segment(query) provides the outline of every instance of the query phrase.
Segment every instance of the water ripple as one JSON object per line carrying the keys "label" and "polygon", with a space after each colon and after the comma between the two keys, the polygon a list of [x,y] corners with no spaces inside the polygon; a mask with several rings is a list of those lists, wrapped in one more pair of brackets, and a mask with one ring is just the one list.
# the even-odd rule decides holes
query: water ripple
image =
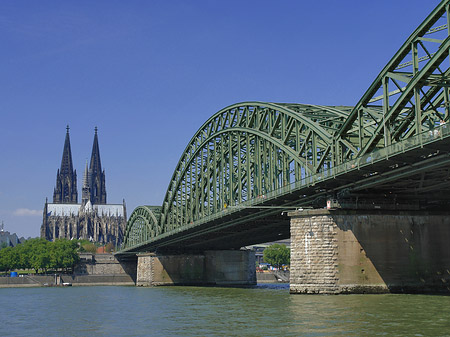
{"label": "water ripple", "polygon": [[330,296],[290,295],[287,285],[263,285],[257,287],[245,288],[159,287],[155,288],[119,287],[24,288],[0,289],[0,314],[3,320],[2,336],[220,336],[450,336],[450,297],[442,296],[408,295],[358,295]]}

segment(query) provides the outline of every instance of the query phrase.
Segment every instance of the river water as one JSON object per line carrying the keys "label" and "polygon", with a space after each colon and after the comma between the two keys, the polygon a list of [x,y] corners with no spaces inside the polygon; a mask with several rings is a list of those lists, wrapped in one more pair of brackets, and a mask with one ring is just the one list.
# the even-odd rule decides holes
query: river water
{"label": "river water", "polygon": [[152,288],[112,286],[45,288],[0,288],[0,309],[1,325],[0,336],[376,336],[450,336],[450,296],[400,295],[289,295],[288,285],[263,285],[252,288],[179,287],[158,287]]}

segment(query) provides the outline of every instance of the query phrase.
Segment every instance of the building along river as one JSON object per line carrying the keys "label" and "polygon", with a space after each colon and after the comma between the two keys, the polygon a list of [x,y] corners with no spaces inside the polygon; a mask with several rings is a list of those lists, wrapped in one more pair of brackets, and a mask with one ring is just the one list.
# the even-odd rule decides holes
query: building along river
{"label": "building along river", "polygon": [[188,287],[157,287],[151,288],[116,286],[19,288],[0,288],[0,316],[2,320],[1,336],[325,336],[372,336],[376,335],[397,336],[450,336],[450,296],[402,295],[289,295],[288,286],[271,284],[248,288]]}

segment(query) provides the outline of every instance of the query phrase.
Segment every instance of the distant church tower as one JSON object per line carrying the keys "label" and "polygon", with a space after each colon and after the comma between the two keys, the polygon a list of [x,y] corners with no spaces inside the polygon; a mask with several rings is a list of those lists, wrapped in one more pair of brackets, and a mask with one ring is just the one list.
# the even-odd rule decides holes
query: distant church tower
{"label": "distant church tower", "polygon": [[47,198],[44,206],[41,230],[41,237],[53,241],[60,238],[73,239],[86,239],[104,244],[110,242],[121,245],[127,221],[125,200],[120,204],[106,204],[105,172],[102,171],[97,131],[96,126],[89,169],[87,161],[83,175],[81,203],[77,203],[77,181],[76,172],[73,168],[68,126],[66,136],[61,164],[61,168],[58,170],[56,186],[54,192],[53,203],[48,203]]}
{"label": "distant church tower", "polygon": [[59,168],[57,172],[56,185],[54,190],[53,199],[53,203],[60,204],[62,203],[67,204],[72,204],[77,203],[77,179],[76,170],[73,170],[73,166],[70,142],[69,131],[69,126],[67,126],[66,131],[67,129],[60,169]]}
{"label": "distant church tower", "polygon": [[95,132],[90,163],[89,172],[89,182],[90,196],[90,200],[92,204],[106,204],[106,196],[105,177],[105,173],[106,172],[102,171],[101,164],[99,146],[98,142],[97,127],[95,127]]}
{"label": "distant church tower", "polygon": [[82,194],[82,206],[85,206],[90,199],[89,177],[89,174],[87,161],[86,160],[86,165],[83,177]]}

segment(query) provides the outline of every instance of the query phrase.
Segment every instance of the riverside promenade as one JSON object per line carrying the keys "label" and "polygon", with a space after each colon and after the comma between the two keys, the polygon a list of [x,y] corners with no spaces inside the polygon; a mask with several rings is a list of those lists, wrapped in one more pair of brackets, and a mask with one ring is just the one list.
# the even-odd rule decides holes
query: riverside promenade
{"label": "riverside promenade", "polygon": [[25,275],[18,277],[0,277],[0,288],[9,287],[27,287],[56,286],[63,285],[64,283],[76,286],[107,285],[121,285],[134,286],[136,283],[136,265],[132,260],[125,263],[119,261],[111,254],[98,254],[82,253],[80,256],[80,261],[76,266],[73,274],[54,273],[46,275]]}

